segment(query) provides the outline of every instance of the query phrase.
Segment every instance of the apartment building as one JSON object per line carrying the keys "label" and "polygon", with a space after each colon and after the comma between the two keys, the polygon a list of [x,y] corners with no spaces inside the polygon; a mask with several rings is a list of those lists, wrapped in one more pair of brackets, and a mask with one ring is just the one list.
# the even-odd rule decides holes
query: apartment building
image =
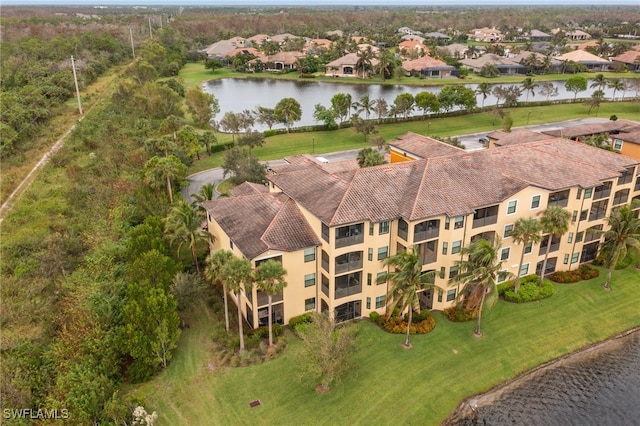
{"label": "apartment building", "polygon": [[[268,185],[242,184],[231,198],[205,202],[209,229],[216,239],[211,250],[227,249],[257,265],[270,257],[279,260],[287,271],[288,286],[275,298],[274,321],[285,323],[292,317],[310,311],[332,311],[339,321],[368,316],[373,310],[384,314],[388,284],[377,279],[385,270],[383,259],[415,246],[419,251],[424,271],[437,271],[436,290],[421,293],[421,308],[441,310],[453,305],[461,287],[448,284],[457,273],[455,261],[461,259],[460,250],[475,239],[499,236],[503,242],[500,254],[505,271],[521,275],[540,272],[548,239],[524,247],[509,237],[516,219],[524,217],[538,217],[550,205],[562,206],[572,214],[569,231],[560,238],[553,237],[546,272],[573,269],[596,258],[601,236],[593,231],[603,229],[612,209],[640,198],[639,160],[562,138],[550,137],[487,150],[467,152],[425,137],[427,149],[405,161],[362,169],[353,161],[323,163],[310,156],[289,157],[285,165],[273,167],[267,176]],[[254,288],[244,292],[239,303],[248,322],[253,328],[267,323],[267,296]],[[407,134],[403,139],[418,144],[419,135]],[[525,253],[523,267],[517,270],[522,249]]]}

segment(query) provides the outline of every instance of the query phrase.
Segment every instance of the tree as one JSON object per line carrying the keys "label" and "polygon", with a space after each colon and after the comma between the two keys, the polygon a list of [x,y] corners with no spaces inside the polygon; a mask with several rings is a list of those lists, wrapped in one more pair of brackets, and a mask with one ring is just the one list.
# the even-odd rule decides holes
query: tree
{"label": "tree", "polygon": [[235,146],[225,150],[222,165],[224,177],[232,175],[230,179],[235,185],[247,181],[261,184],[265,181],[266,173],[266,165],[260,163],[256,157],[252,156],[248,150],[240,147]]}
{"label": "tree", "polygon": [[547,260],[551,246],[552,240],[554,236],[560,237],[565,234],[568,230],[570,214],[567,210],[559,206],[549,206],[542,214],[540,222],[542,233],[547,234],[547,245],[540,275],[540,280],[539,285],[542,286],[546,268]]}
{"label": "tree", "polygon": [[238,319],[238,329],[240,341],[240,352],[242,353],[245,349],[244,344],[243,321],[241,303],[241,299],[242,291],[250,291],[251,263],[245,259],[240,259],[236,257],[231,257],[224,265],[221,272],[225,279],[228,289],[234,293],[236,300]]}
{"label": "tree", "polygon": [[371,147],[367,147],[359,151],[357,159],[359,166],[362,168],[370,167],[386,163],[383,155],[377,150]]}
{"label": "tree", "polygon": [[225,271],[224,266],[234,257],[233,253],[227,250],[218,250],[209,254],[205,261],[205,276],[214,284],[222,285],[223,291],[223,296],[226,331],[229,332],[229,321],[227,291],[227,278],[224,274]]}
{"label": "tree", "polygon": [[418,108],[422,109],[424,117],[426,119],[427,112],[430,111],[436,113],[440,110],[440,103],[437,96],[433,93],[429,92],[419,92],[415,97],[415,103]]}
{"label": "tree", "polygon": [[268,294],[268,318],[269,340],[269,346],[273,347],[272,320],[272,296],[276,295],[282,292],[287,285],[287,282],[283,279],[287,273],[280,262],[270,259],[260,264],[256,269],[254,273],[254,279],[258,288]]}
{"label": "tree", "polygon": [[206,288],[206,284],[199,273],[178,272],[174,277],[171,284],[170,291],[177,303],[177,307],[178,311],[186,312],[192,309],[193,306],[205,297]]}
{"label": "tree", "polygon": [[558,88],[551,82],[542,82],[541,87],[540,94],[546,97],[546,100],[549,101],[549,98],[552,97],[558,96]]}
{"label": "tree", "polygon": [[192,89],[187,92],[186,97],[186,103],[187,109],[197,123],[199,127],[204,128],[209,125],[211,121],[220,111],[219,103],[217,99],[211,94],[206,93],[199,89]]}
{"label": "tree", "polygon": [[522,244],[523,247],[521,253],[518,269],[517,268],[518,273],[515,278],[514,287],[515,294],[519,291],[520,283],[520,276],[519,272],[522,268],[523,260],[524,260],[525,248],[531,243],[538,243],[541,239],[541,225],[535,218],[519,218],[514,224],[511,235],[515,244]]}
{"label": "tree", "polygon": [[378,279],[378,283],[382,283],[388,281],[390,285],[387,295],[387,312],[390,316],[397,309],[401,312],[408,310],[407,332],[404,344],[405,348],[411,348],[410,337],[410,329],[412,318],[412,312],[420,313],[419,292],[425,289],[433,288],[435,276],[433,272],[423,273],[419,246],[414,246],[412,251],[408,251],[400,252],[393,256],[384,259],[383,264],[393,271],[382,274]]}
{"label": "tree", "polygon": [[368,135],[376,132],[375,124],[371,121],[362,119],[359,116],[355,115],[352,118],[352,124],[357,133],[363,134],[364,138],[364,142],[367,142],[367,137]]}
{"label": "tree", "polygon": [[350,94],[341,93],[337,93],[331,97],[331,101],[332,109],[339,120],[341,125],[347,118],[349,114],[352,102],[352,98]]}
{"label": "tree", "polygon": [[274,110],[274,114],[277,120],[285,125],[287,129],[288,133],[293,123],[300,120],[302,115],[301,107],[299,103],[293,98],[283,98],[276,105]]}
{"label": "tree", "polygon": [[528,101],[529,94],[531,94],[533,98],[535,95],[534,89],[538,86],[534,81],[535,80],[531,77],[527,77],[522,83],[522,88],[526,93],[526,98],[525,102],[529,102]]}
{"label": "tree", "polygon": [[206,59],[204,65],[205,69],[210,69],[214,74],[216,69],[219,69],[224,68],[224,65],[220,60],[216,59]]}
{"label": "tree", "polygon": [[565,85],[565,89],[570,92],[574,92],[574,102],[577,97],[577,93],[583,91],[587,90],[587,79],[582,76],[572,76],[566,80]]}
{"label": "tree", "polygon": [[296,329],[301,341],[300,348],[296,354],[297,364],[299,368],[319,381],[316,391],[322,393],[329,392],[333,383],[351,371],[352,367],[349,357],[355,350],[355,335],[356,331],[353,325],[345,325],[336,329],[334,322],[328,313],[313,313],[313,321],[306,326]]}
{"label": "tree", "polygon": [[484,101],[485,103],[487,97],[492,93],[492,86],[490,83],[486,82],[482,82],[480,83],[479,83],[476,89],[476,93],[480,95],[482,95],[482,105],[481,103],[482,109],[484,106]]}
{"label": "tree", "polygon": [[314,111],[313,116],[316,121],[323,122],[327,129],[336,128],[336,116],[335,111],[331,108],[327,108],[320,104],[316,104]]}
{"label": "tree", "polygon": [[480,70],[479,73],[480,76],[488,78],[492,78],[496,77],[501,73],[498,69],[495,64],[489,63],[485,63]]}
{"label": "tree", "polygon": [[594,107],[596,111],[596,116],[597,116],[601,103],[604,101],[605,95],[604,91],[600,90],[595,90],[592,95],[591,98],[584,102],[589,106],[589,114]]}
{"label": "tree", "polygon": [[467,308],[477,310],[478,314],[476,328],[473,333],[478,336],[482,335],[481,330],[481,317],[487,296],[491,297],[487,302],[491,306],[497,299],[496,278],[498,274],[502,272],[502,263],[497,256],[500,249],[500,241],[497,236],[494,241],[481,238],[473,242],[468,246],[461,249],[461,255],[466,258],[455,263],[458,268],[458,274],[450,280],[454,283],[463,283],[464,304]]}
{"label": "tree", "polygon": [[377,115],[379,123],[381,119],[381,118],[387,114],[388,110],[388,105],[385,99],[381,98],[377,98],[379,99],[374,100],[374,111]]}
{"label": "tree", "polygon": [[402,93],[397,95],[394,101],[394,105],[396,108],[397,113],[402,115],[406,120],[413,111],[415,102],[414,96],[409,93]]}
{"label": "tree", "polygon": [[624,99],[624,92],[626,89],[626,85],[624,81],[624,80],[617,78],[609,80],[609,81],[607,85],[608,87],[613,89],[613,93],[612,100],[615,101],[615,96],[617,91],[622,91],[623,93],[622,99]]}
{"label": "tree", "polygon": [[186,243],[190,249],[193,263],[196,267],[196,271],[200,272],[198,261],[197,250],[200,243],[207,242],[210,238],[210,234],[202,228],[202,218],[198,213],[197,209],[182,199],[178,204],[172,207],[165,221],[165,232],[168,237],[171,244],[178,242],[177,250],[178,256],[183,245]]}
{"label": "tree", "polygon": [[626,257],[628,252],[632,250],[637,252],[640,248],[640,222],[631,206],[625,205],[621,207],[613,210],[611,214],[607,219],[609,229],[603,232],[605,240],[601,247],[601,253],[605,253],[605,265],[608,269],[607,278],[603,286],[607,290],[611,290],[611,278],[613,270],[619,262]]}
{"label": "tree", "polygon": [[597,89],[602,91],[606,87],[608,82],[606,78],[605,78],[603,74],[597,74],[594,78],[592,84],[591,82],[590,88],[597,88]]}
{"label": "tree", "polygon": [[376,102],[370,99],[369,95],[363,95],[359,102],[354,102],[352,106],[356,112],[356,114],[361,112],[365,112],[365,119],[368,120],[372,111],[374,110],[374,103]]}
{"label": "tree", "polygon": [[385,81],[386,78],[390,78],[393,74],[395,66],[395,59],[392,52],[385,48],[381,48],[378,54],[378,60],[379,60],[377,68],[380,75],[382,81]]}
{"label": "tree", "polygon": [[220,120],[220,125],[223,130],[232,133],[232,141],[235,141],[235,135],[239,133],[242,125],[241,116],[238,114],[231,112],[226,112],[221,121]]}
{"label": "tree", "polygon": [[174,155],[170,155],[166,157],[161,157],[155,156],[145,163],[143,174],[145,183],[155,188],[162,187],[165,183],[168,192],[170,203],[173,204],[173,197],[172,182],[178,182],[179,186],[185,179],[187,171],[187,167]]}
{"label": "tree", "polygon": [[278,119],[276,118],[274,109],[258,106],[255,112],[256,120],[257,122],[268,126],[269,130],[271,130],[273,125],[278,122]]}
{"label": "tree", "polygon": [[251,153],[252,149],[257,146],[262,146],[265,141],[263,132],[252,131],[244,134],[239,137],[238,144],[240,146],[245,146],[249,148],[249,152]]}
{"label": "tree", "polygon": [[207,131],[200,133],[196,136],[201,144],[204,145],[208,154],[211,154],[211,146],[213,143],[217,143],[217,138],[214,132],[212,131]]}
{"label": "tree", "polygon": [[477,103],[476,94],[472,89],[461,86],[445,85],[440,91],[438,95],[438,99],[442,108],[447,112],[451,111],[454,107],[458,106],[464,109],[472,109],[476,107]]}
{"label": "tree", "polygon": [[196,157],[199,159],[199,153],[201,148],[201,144],[197,134],[194,128],[190,126],[185,126],[177,132],[177,137],[176,144],[180,151],[178,154],[183,154],[180,156],[184,158],[189,162],[193,161],[193,158]]}
{"label": "tree", "polygon": [[368,46],[366,49],[360,50],[356,53],[358,59],[357,60],[355,66],[356,73],[361,73],[363,80],[372,69],[372,60],[374,56],[371,46]]}

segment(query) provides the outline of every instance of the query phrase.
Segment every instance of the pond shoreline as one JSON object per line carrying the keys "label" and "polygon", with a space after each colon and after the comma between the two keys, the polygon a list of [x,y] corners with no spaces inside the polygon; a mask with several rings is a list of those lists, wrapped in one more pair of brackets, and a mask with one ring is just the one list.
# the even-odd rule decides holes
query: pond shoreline
{"label": "pond shoreline", "polygon": [[621,339],[629,336],[635,333],[640,333],[640,326],[638,326],[598,342],[593,343],[574,351],[548,361],[529,370],[523,372],[483,393],[473,395],[462,400],[458,405],[447,417],[442,423],[442,426],[453,426],[462,418],[473,416],[478,409],[492,404],[498,400],[503,394],[521,383],[540,371],[561,366],[575,358],[585,356],[599,350],[606,349],[616,345]]}

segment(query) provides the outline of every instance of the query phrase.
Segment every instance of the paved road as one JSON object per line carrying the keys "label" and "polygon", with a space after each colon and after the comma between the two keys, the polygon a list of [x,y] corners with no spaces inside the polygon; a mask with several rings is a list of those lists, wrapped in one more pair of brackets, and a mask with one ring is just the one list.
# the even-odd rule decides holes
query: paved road
{"label": "paved road", "polygon": [[[223,179],[223,173],[221,168],[215,168],[196,173],[187,178],[188,186],[182,189],[183,196],[187,199],[190,199],[190,194],[197,193],[202,185],[209,183],[219,184]],[[608,121],[608,118],[595,118],[578,119],[527,126],[522,126],[533,131],[539,132],[553,130],[587,124],[599,123]],[[479,142],[479,138],[492,132],[475,133],[456,136],[465,146],[466,150],[471,151],[484,149],[484,146]],[[359,149],[321,154],[316,155],[323,157],[332,162],[356,158]],[[266,162],[267,165],[278,165],[287,163],[283,160],[274,160]]]}

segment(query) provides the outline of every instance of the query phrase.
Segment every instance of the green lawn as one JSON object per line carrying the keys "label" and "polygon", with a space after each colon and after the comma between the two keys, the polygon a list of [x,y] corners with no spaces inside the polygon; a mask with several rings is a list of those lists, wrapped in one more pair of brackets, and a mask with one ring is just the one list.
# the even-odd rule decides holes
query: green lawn
{"label": "green lawn", "polygon": [[[264,146],[253,149],[253,153],[261,160],[281,159],[288,156],[311,153],[316,154],[353,149],[360,149],[367,146],[362,135],[349,128],[340,130],[285,134],[268,137]],[[416,121],[394,124],[378,125],[378,133],[389,141],[409,131],[432,136],[452,136],[501,129],[501,121],[488,112],[455,117],[439,118],[423,121]],[[513,127],[596,116],[594,112],[588,114],[588,108],[582,104],[560,104],[562,105],[526,107],[506,109],[513,117]],[[636,102],[602,103],[598,113],[598,117],[608,117],[615,114],[622,119],[640,120],[640,108]],[[218,153],[194,163],[189,170],[189,174],[221,166],[224,153]],[[231,140],[231,136],[218,134],[221,141]]]}
{"label": "green lawn", "polygon": [[[436,313],[436,329],[428,335],[412,337],[413,349],[402,349],[404,335],[389,335],[367,321],[358,322],[357,351],[354,355],[357,368],[327,395],[315,394],[313,380],[299,380],[292,353],[298,346],[294,337],[283,355],[272,361],[252,367],[209,370],[212,322],[217,321],[207,309],[201,309],[190,322],[192,326],[184,331],[170,367],[150,382],[136,388],[132,393],[145,400],[147,408],[158,412],[161,425],[228,425],[232,424],[283,425],[318,424],[335,425],[350,424],[409,424],[438,425],[464,398],[486,391],[498,384],[542,363],[638,326],[640,322],[640,270],[629,268],[615,273],[611,292],[603,291],[604,272],[599,278],[574,284],[556,284],[556,294],[545,301],[516,305],[501,301],[483,316],[483,338],[472,337],[474,323],[452,323]],[[259,398],[263,406],[250,409],[247,402]]]}

